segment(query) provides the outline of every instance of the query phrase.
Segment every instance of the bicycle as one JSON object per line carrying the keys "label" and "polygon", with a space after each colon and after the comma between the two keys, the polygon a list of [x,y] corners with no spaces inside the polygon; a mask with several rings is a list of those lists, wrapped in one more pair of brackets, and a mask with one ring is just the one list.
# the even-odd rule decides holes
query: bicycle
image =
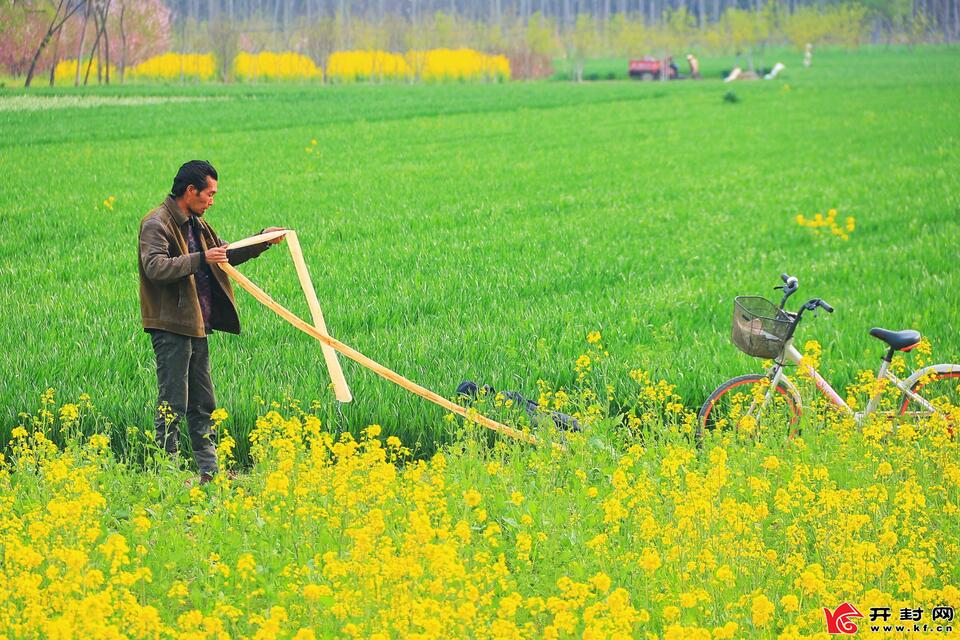
{"label": "bicycle", "polygon": [[804,303],[796,313],[785,310],[787,300],[800,289],[797,277],[781,274],[783,285],[774,287],[784,293],[779,305],[759,296],[739,296],[735,298],[732,335],[733,344],[747,355],[775,361],[765,374],[746,374],[726,381],[710,394],[698,413],[697,436],[702,437],[704,430],[732,427],[751,432],[762,424],[785,423],[790,437],[796,436],[803,407],[799,388],[784,372],[787,363],[796,364],[834,408],[851,416],[858,425],[878,410],[886,381],[902,392],[894,411],[883,414],[922,418],[943,413],[951,422],[948,426],[952,434],[952,421],[960,417],[960,364],[939,364],[924,366],[902,381],[890,369],[894,353],[909,352],[921,343],[921,333],[915,330],[895,331],[872,327],[870,335],[884,342],[888,347],[877,374],[879,383],[871,394],[864,410],[857,413],[803,357],[792,341],[805,312],[817,313],[820,308],[831,314],[835,309],[821,298],[813,298]]}

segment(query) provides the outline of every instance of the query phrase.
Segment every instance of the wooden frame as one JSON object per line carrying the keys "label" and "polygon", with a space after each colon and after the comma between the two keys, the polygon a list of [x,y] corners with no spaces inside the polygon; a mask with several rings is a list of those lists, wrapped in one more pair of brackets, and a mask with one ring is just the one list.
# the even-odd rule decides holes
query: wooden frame
{"label": "wooden frame", "polygon": [[297,273],[314,321],[312,326],[276,302],[267,294],[229,263],[216,263],[224,272],[261,303],[292,325],[320,342],[337,397],[342,402],[349,402],[352,397],[336,356],[338,352],[393,383],[452,412],[497,432],[535,445],[539,441],[535,436],[505,425],[458,405],[435,393],[409,380],[330,336],[327,331],[316,295],[310,279],[296,233],[292,229],[256,235],[227,245],[228,250],[272,240],[282,236],[286,236],[292,257],[297,269]]}
{"label": "wooden frame", "polygon": [[[313,321],[314,327],[323,334],[328,335],[328,333],[318,300],[307,269],[299,242],[295,231],[290,231],[285,237],[296,268],[301,287],[306,297]],[[352,401],[352,395],[345,379],[334,349],[325,343],[321,343],[321,347],[334,388],[337,399],[341,402],[348,402]]]}

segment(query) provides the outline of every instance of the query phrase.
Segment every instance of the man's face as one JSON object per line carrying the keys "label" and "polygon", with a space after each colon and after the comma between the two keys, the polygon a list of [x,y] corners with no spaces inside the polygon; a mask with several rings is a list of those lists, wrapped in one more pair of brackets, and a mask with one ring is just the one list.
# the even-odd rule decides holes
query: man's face
{"label": "man's face", "polygon": [[206,210],[214,204],[214,197],[217,192],[217,181],[210,176],[206,176],[207,185],[203,190],[199,191],[192,185],[188,186],[185,192],[184,202],[191,213],[198,216],[202,216]]}

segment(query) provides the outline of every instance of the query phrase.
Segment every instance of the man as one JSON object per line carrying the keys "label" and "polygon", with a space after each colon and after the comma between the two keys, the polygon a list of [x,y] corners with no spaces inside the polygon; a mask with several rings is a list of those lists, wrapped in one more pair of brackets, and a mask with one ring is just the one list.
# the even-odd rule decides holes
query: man
{"label": "man", "polygon": [[[213,265],[226,262],[237,265],[258,256],[283,238],[231,251],[203,219],[204,213],[213,205],[218,186],[216,169],[206,161],[193,160],[180,167],[169,195],[161,205],[146,215],[140,223],[139,248],[140,298],[143,329],[150,334],[157,361],[158,408],[155,420],[157,445],[174,456],[178,451],[181,419],[185,416],[202,484],[211,481],[218,468],[215,444],[215,434],[211,434],[211,415],[216,405],[209,364],[207,336],[214,330],[240,334],[240,325],[231,285],[225,273]],[[281,229],[272,226],[263,232]]]}

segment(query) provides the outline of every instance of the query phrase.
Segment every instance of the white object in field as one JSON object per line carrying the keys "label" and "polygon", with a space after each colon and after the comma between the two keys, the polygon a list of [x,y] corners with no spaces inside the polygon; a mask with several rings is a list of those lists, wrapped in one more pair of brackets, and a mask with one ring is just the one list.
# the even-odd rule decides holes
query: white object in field
{"label": "white object in field", "polygon": [[804,59],[803,63],[806,68],[810,67],[812,63],[812,43],[807,43],[805,48]]}
{"label": "white object in field", "polygon": [[[296,232],[291,230],[287,233],[286,240],[295,265],[299,281],[308,303],[315,328],[327,336],[327,330],[320,306],[306,266]],[[321,348],[334,388],[338,401],[345,403],[352,401],[352,394],[347,384],[336,354],[335,350],[328,345],[321,343]]]}
{"label": "white object in field", "polygon": [[731,72],[724,80],[725,83],[733,81],[739,78],[743,70],[739,67],[735,67]]}
{"label": "white object in field", "polygon": [[777,62],[771,70],[771,71],[764,76],[764,79],[768,80],[776,78],[779,73],[785,69],[785,65],[779,62]]}

